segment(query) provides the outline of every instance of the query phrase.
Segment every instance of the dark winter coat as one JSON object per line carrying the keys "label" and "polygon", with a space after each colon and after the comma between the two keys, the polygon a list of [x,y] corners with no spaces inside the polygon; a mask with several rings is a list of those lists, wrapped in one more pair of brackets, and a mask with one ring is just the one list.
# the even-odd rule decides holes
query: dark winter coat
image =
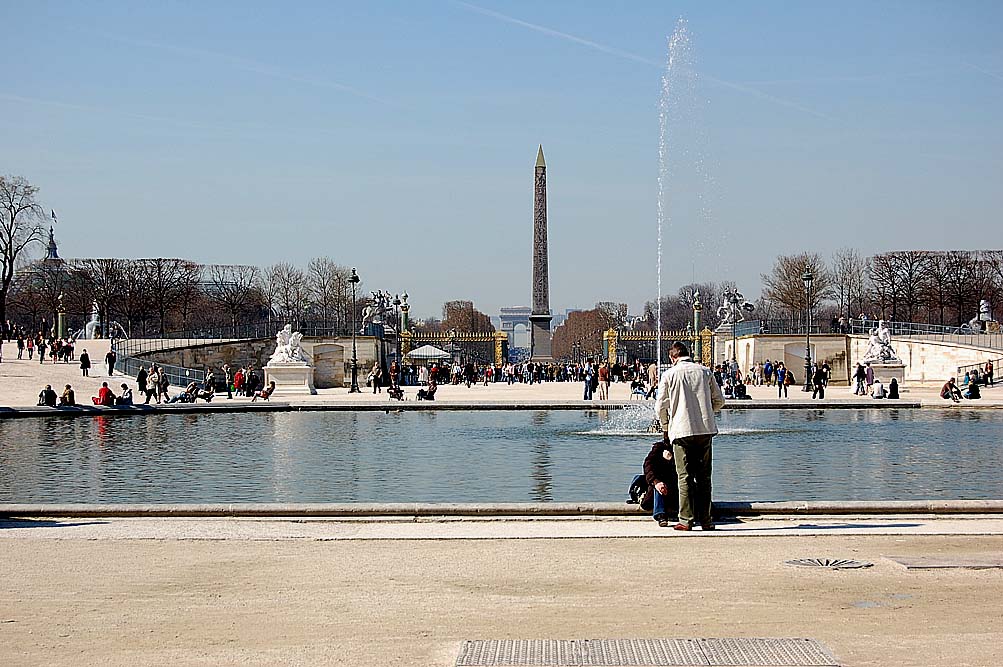
{"label": "dark winter coat", "polygon": [[678,513],[678,485],[676,469],[674,460],[666,460],[664,453],[667,449],[671,454],[672,446],[660,440],[653,444],[644,461],[643,470],[648,487],[640,503],[642,509],[651,510],[653,506],[653,494],[657,492],[653,486],[658,482],[662,482],[668,487],[667,506],[668,513],[671,517]]}

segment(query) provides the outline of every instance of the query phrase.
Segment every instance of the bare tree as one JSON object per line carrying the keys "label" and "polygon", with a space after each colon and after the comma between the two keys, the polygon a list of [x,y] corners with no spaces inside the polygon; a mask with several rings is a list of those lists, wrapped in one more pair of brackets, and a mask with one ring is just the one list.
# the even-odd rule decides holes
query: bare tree
{"label": "bare tree", "polygon": [[335,326],[340,326],[343,322],[343,311],[347,299],[347,305],[350,310],[350,294],[345,294],[351,270],[337,264],[329,258],[325,257],[311,259],[307,268],[307,286],[315,313],[320,316],[324,327],[329,326],[331,319],[335,320]]}
{"label": "bare tree", "polygon": [[307,286],[306,275],[302,270],[288,263],[276,263],[267,268],[262,275],[262,292],[270,308],[280,320],[298,327],[304,311],[309,303],[309,294]]}
{"label": "bare tree", "polygon": [[833,295],[838,313],[848,319],[854,316],[854,311],[859,312],[862,307],[863,295],[867,292],[869,261],[862,258],[857,250],[849,248],[843,248],[835,252],[832,257]]}
{"label": "bare tree", "polygon": [[163,334],[167,333],[168,315],[172,310],[177,307],[187,286],[181,283],[186,274],[186,265],[192,264],[185,260],[173,258],[154,258],[138,260],[143,263],[143,277],[150,291],[151,303],[159,319],[159,332]]}
{"label": "bare tree", "polygon": [[456,329],[465,332],[493,332],[494,328],[488,315],[476,309],[472,301],[464,300],[454,300],[445,302],[442,309],[443,315],[441,326],[442,330]]}
{"label": "bare tree", "polygon": [[208,268],[208,276],[207,295],[211,302],[223,310],[229,318],[231,326],[236,327],[242,315],[246,314],[249,306],[253,303],[258,295],[257,287],[260,277],[260,273],[257,267],[246,265],[213,265]]}
{"label": "bare tree", "polygon": [[0,176],[0,237],[0,319],[0,323],[5,323],[7,319],[7,299],[21,255],[29,246],[43,240],[45,232],[42,222],[44,218],[44,211],[36,199],[38,189],[21,176]]}
{"label": "bare tree", "polygon": [[[807,305],[814,309],[833,296],[833,276],[819,254],[803,252],[796,255],[778,257],[771,272],[761,276],[765,287],[763,297],[786,309],[793,323],[806,311]],[[801,277],[809,268],[813,276],[813,285],[810,295],[806,295],[806,290]]]}
{"label": "bare tree", "polygon": [[82,261],[80,268],[86,278],[92,300],[97,304],[103,331],[108,331],[108,325],[112,318],[112,310],[118,307],[118,303],[125,291],[127,261],[119,259],[91,259]]}

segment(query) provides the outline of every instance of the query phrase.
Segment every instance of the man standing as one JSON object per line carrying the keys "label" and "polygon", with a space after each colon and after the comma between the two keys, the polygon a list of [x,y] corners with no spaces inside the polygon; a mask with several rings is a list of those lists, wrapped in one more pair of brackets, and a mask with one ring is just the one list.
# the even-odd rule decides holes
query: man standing
{"label": "man standing", "polygon": [[674,342],[669,351],[672,366],[661,375],[655,408],[663,433],[663,440],[672,445],[678,480],[679,496],[679,522],[674,526],[674,530],[689,531],[698,522],[704,530],[713,530],[714,526],[711,514],[712,438],[718,432],[714,413],[724,407],[725,399],[709,369],[692,361],[684,343]]}
{"label": "man standing", "polygon": [[820,366],[816,364],[814,367],[812,378],[812,384],[813,388],[812,399],[818,398],[823,400],[825,397],[825,389],[827,382],[827,376],[824,366]]}
{"label": "man standing", "polygon": [[231,368],[228,364],[224,364],[222,368],[224,376],[224,381],[226,386],[227,396],[228,399],[232,399],[233,395],[232,391],[233,381],[233,376]]}
{"label": "man standing", "polygon": [[116,353],[113,349],[109,349],[109,351],[106,355],[105,360],[108,370],[108,375],[109,377],[113,376],[114,370],[115,365],[117,361],[117,357]]}
{"label": "man standing", "polygon": [[89,370],[91,366],[89,356],[85,348],[80,356],[80,368],[82,372],[82,377],[89,377]]}
{"label": "man standing", "polygon": [[[994,382],[994,368],[992,360],[988,360],[985,365],[985,383],[989,386],[993,386]],[[20,357],[20,347],[19,349],[19,359]]]}
{"label": "man standing", "polygon": [[866,395],[871,393],[872,386],[874,383],[874,371],[869,362],[865,362],[865,369],[864,367],[866,386]]}

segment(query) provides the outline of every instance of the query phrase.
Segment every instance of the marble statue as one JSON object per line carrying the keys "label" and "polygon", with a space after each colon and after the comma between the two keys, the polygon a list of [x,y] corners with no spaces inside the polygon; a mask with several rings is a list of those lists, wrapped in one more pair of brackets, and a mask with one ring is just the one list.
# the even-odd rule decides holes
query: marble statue
{"label": "marble statue", "polygon": [[[747,301],[742,293],[735,289],[726,289],[723,293],[724,302],[717,310],[717,316],[721,321],[721,325],[732,325],[744,321],[745,317],[744,313],[752,312],[755,308],[753,304]],[[695,304],[699,303],[699,292],[695,292]]]}
{"label": "marble statue", "polygon": [[983,299],[979,303],[979,309],[977,315],[967,322],[969,327],[973,332],[981,332],[987,328],[988,323],[993,321],[989,300]]}
{"label": "marble statue", "polygon": [[877,362],[881,363],[899,360],[895,352],[891,345],[891,336],[890,331],[885,320],[879,320],[877,327],[871,329],[870,334],[868,347],[864,356],[863,361],[868,362]]}
{"label": "marble statue", "polygon": [[[371,293],[371,303],[363,309],[362,322],[363,326],[361,330],[363,332],[368,324],[381,324],[391,331],[396,329],[387,322],[387,313],[393,309],[393,301],[394,297],[387,291],[376,291]],[[404,302],[406,305],[406,297]]]}
{"label": "marble statue", "polygon": [[274,364],[305,364],[309,363],[309,357],[301,345],[302,333],[292,331],[292,325],[288,324],[276,334],[276,349],[269,360],[269,365]]}

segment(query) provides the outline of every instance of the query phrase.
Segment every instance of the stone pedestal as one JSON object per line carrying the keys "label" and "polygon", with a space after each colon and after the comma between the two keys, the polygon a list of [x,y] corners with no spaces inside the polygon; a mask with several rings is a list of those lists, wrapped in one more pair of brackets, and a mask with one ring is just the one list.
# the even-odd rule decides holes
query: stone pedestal
{"label": "stone pedestal", "polygon": [[896,360],[884,362],[877,362],[873,361],[869,362],[876,379],[880,379],[886,388],[892,378],[895,378],[901,390],[904,381],[905,369],[905,365],[902,361]]}
{"label": "stone pedestal", "polygon": [[265,386],[271,381],[276,383],[275,395],[309,395],[317,393],[314,385],[313,368],[307,364],[284,363],[280,364],[270,363],[264,367],[265,377]]}

